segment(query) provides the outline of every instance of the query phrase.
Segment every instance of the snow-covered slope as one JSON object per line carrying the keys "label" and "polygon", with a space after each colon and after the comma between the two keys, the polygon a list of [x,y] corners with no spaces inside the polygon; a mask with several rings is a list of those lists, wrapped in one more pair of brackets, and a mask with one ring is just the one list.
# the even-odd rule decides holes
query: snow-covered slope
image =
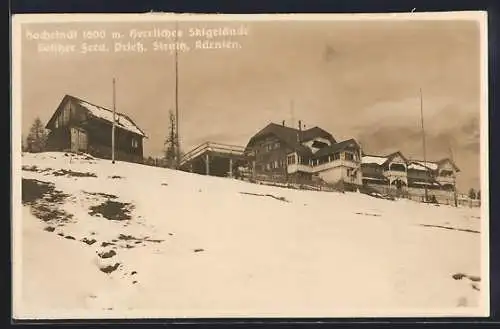
{"label": "snow-covered slope", "polygon": [[14,219],[20,224],[21,274],[15,314],[19,318],[130,317],[313,316],[318,317],[368,315],[482,315],[484,284],[481,280],[481,225],[479,209],[427,205],[405,200],[391,201],[374,198],[363,194],[304,191],[265,186],[230,179],[210,177],[129,163],[104,161],[87,156],[59,153],[23,154],[23,217]]}

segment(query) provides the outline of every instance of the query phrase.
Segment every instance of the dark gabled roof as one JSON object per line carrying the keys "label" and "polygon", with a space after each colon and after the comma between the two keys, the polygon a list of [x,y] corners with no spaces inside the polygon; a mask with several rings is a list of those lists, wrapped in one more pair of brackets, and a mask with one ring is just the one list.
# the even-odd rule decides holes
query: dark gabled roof
{"label": "dark gabled roof", "polygon": [[386,156],[387,160],[386,159],[386,163],[391,161],[394,157],[398,155],[399,155],[407,164],[408,160],[400,151],[395,151],[397,152],[394,152]]}
{"label": "dark gabled roof", "polygon": [[460,172],[460,170],[456,164],[455,165],[454,161],[449,158],[445,158],[436,162],[440,167],[443,163],[448,162],[452,165],[457,172]]}
{"label": "dark gabled roof", "polygon": [[302,155],[311,155],[312,151],[307,147],[300,143],[311,140],[315,138],[321,137],[329,140],[330,142],[335,143],[335,140],[331,134],[318,127],[314,127],[307,130],[301,131],[297,129],[273,123],[270,123],[251,138],[247,145],[248,148],[256,139],[269,135],[273,135],[281,141],[297,152]]}
{"label": "dark gabled roof", "polygon": [[[107,122],[111,124],[113,123],[113,111],[103,107],[91,103],[74,96],[66,94],[63,98],[58,107],[51,118],[48,122],[46,128],[50,127],[49,126],[55,118],[57,113],[60,111],[61,107],[66,101],[70,101],[80,106],[93,116],[99,119]],[[120,128],[141,136],[146,137],[145,133],[140,129],[130,117],[122,113],[115,112],[115,118],[116,126]]]}
{"label": "dark gabled roof", "polygon": [[301,138],[302,142],[306,142],[315,138],[321,137],[326,139],[333,143],[335,143],[336,142],[332,135],[326,131],[316,126],[315,127],[305,130],[304,129],[301,133]]}
{"label": "dark gabled roof", "polygon": [[329,155],[343,150],[349,147],[352,147],[359,148],[359,144],[353,139],[347,139],[349,140],[342,141],[323,148],[319,150],[314,154],[314,158],[317,158],[323,156]]}

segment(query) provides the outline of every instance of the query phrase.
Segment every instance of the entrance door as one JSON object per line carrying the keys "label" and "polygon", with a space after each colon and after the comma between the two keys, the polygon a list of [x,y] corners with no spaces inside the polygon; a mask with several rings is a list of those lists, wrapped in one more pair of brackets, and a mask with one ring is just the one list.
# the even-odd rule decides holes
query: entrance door
{"label": "entrance door", "polygon": [[76,152],[86,152],[87,150],[88,143],[87,134],[84,130],[78,128],[72,127],[71,130],[71,151]]}

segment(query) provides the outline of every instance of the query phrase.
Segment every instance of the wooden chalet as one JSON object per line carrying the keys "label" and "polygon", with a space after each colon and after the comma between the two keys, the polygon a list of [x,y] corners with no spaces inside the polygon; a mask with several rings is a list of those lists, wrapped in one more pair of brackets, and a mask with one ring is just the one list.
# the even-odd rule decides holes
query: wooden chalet
{"label": "wooden chalet", "polygon": [[290,182],[305,182],[317,180],[329,184],[342,182],[354,185],[361,185],[361,175],[358,169],[361,155],[359,144],[352,139],[338,143],[330,133],[319,127],[315,127],[305,130],[301,128],[303,123],[299,122],[299,129],[273,123],[266,126],[252,137],[245,148],[245,153],[253,158],[252,167],[255,175],[265,175]]}
{"label": "wooden chalet", "polygon": [[210,175],[236,177],[242,172],[244,177],[252,177],[255,181],[276,183],[312,185],[317,184],[338,186],[340,183],[345,190],[363,189],[367,191],[374,190],[379,193],[408,198],[424,202],[426,196],[440,203],[451,204],[456,203],[456,190],[455,186],[456,176],[460,170],[450,158],[434,162],[430,161],[410,160],[398,151],[385,156],[364,154],[358,142],[354,138],[338,142],[330,133],[318,126],[305,130],[299,120],[299,129],[274,123],[270,123],[251,137],[245,148],[215,143],[204,143],[186,154],[181,164],[183,170]]}
{"label": "wooden chalet", "polygon": [[[65,95],[47,124],[46,129],[50,130],[47,141],[47,149],[51,151],[61,151],[84,152],[100,158],[111,159],[112,155],[112,137],[113,111],[70,95]],[[138,162],[143,162],[143,140],[147,135],[137,126],[131,118],[124,114],[115,112],[115,160]]]}
{"label": "wooden chalet", "polygon": [[456,191],[455,183],[457,174],[461,171],[452,160],[447,158],[437,161],[408,160],[401,152],[395,152],[385,156],[363,154],[361,168],[363,176],[363,184],[371,187],[385,193],[394,192],[397,194],[412,196],[418,199],[424,198],[426,194],[441,203],[454,203]]}

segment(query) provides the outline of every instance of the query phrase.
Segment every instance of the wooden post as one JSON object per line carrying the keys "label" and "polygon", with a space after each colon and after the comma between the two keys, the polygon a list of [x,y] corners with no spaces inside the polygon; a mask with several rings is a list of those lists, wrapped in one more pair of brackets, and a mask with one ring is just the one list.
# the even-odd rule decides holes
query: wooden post
{"label": "wooden post", "polygon": [[206,153],[205,156],[205,167],[206,175],[209,175],[210,173],[210,167],[209,162],[210,158],[208,153]]}
{"label": "wooden post", "polygon": [[229,177],[232,178],[233,176],[233,160],[231,157],[229,160]]}
{"label": "wooden post", "polygon": [[113,83],[113,113],[112,132],[112,162],[114,165],[115,161],[115,131],[116,123],[115,114],[116,100],[115,83],[115,79],[114,77],[112,81]]}
{"label": "wooden post", "polygon": [[256,162],[257,161],[253,160],[252,165],[252,177],[255,181],[256,175]]}

